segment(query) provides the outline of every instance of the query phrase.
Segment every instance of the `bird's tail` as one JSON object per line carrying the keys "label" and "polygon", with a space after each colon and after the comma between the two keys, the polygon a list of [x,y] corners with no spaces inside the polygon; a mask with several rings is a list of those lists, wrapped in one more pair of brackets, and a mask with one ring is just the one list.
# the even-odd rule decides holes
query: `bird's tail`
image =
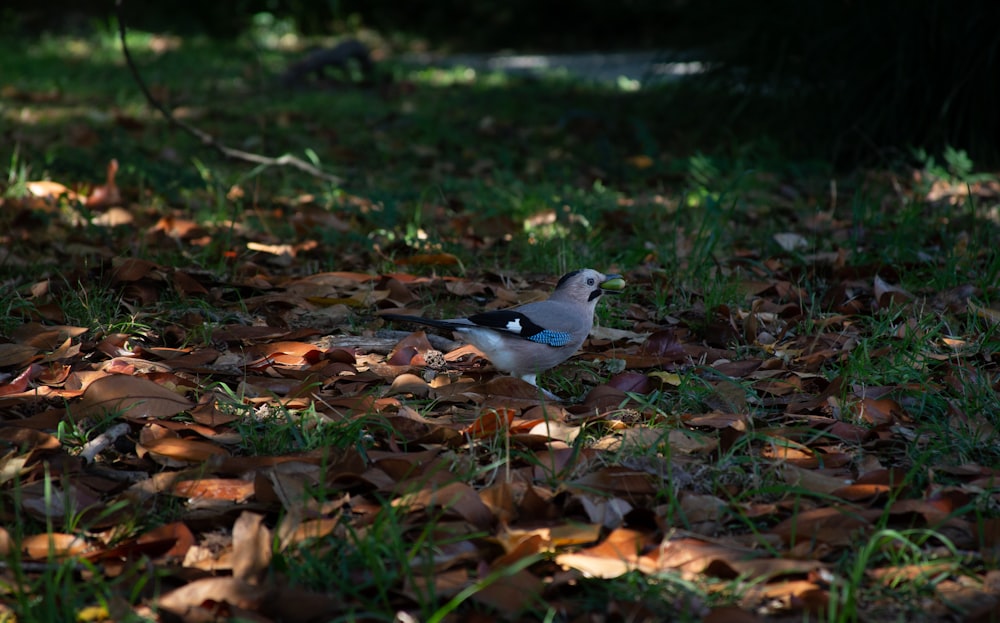
{"label": "bird's tail", "polygon": [[392,314],[382,314],[380,317],[388,320],[402,322],[408,322],[425,325],[441,329],[453,329],[455,324],[445,321],[432,319],[416,316]]}

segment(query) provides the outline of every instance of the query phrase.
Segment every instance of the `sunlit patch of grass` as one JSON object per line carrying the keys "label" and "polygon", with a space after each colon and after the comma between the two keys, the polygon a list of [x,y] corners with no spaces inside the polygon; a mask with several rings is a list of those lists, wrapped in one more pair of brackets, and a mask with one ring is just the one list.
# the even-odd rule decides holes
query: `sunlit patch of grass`
{"label": "sunlit patch of grass", "polygon": [[[34,568],[24,569],[24,561],[14,560],[9,567],[13,582],[7,586],[0,582],[0,595],[6,594],[4,601],[15,613],[17,621],[27,623],[41,623],[53,621],[105,620],[111,618],[111,613],[122,609],[123,604],[138,605],[145,595],[159,592],[160,578],[143,566],[130,565],[116,578],[105,578],[99,566],[90,562],[73,558],[59,559],[54,558],[45,564],[40,574]],[[132,613],[125,621],[152,621]],[[82,581],[82,577],[101,578],[97,580]]]}
{"label": "sunlit patch of grass", "polygon": [[[392,620],[401,607],[418,613],[422,621],[440,620],[483,587],[499,579],[490,574],[470,584],[462,592],[442,594],[436,581],[441,561],[474,548],[473,544],[486,536],[450,521],[445,511],[431,507],[416,510],[409,507],[412,499],[405,494],[393,499],[378,499],[379,509],[366,521],[358,523],[345,521],[330,535],[321,539],[301,543],[279,554],[275,561],[276,568],[284,570],[293,583],[314,588],[342,597],[345,603],[344,620],[362,615],[377,620]],[[495,482],[500,476],[495,471],[500,462],[477,465],[464,456],[455,454],[458,461],[447,469],[459,482]],[[535,562],[536,558],[529,557],[516,564],[500,570],[500,577],[517,571]],[[419,477],[412,482],[415,492],[425,486]],[[523,608],[541,607],[542,604],[524,603]],[[322,500],[327,493],[317,489],[316,493]],[[485,443],[502,443],[499,438]]]}
{"label": "sunlit patch of grass", "polygon": [[[825,613],[825,620],[832,622],[855,621],[866,615],[875,615],[882,608],[898,613],[898,609],[935,595],[937,586],[945,580],[966,574],[966,561],[953,543],[943,533],[927,529],[901,530],[884,529],[873,533],[851,557],[840,560],[838,576],[832,582],[830,600]],[[872,568],[879,568],[876,582],[872,582]]]}
{"label": "sunlit patch of grass", "polygon": [[432,514],[419,524],[414,524],[405,509],[385,502],[365,527],[357,528],[346,522],[338,533],[313,542],[306,542],[277,556],[274,563],[276,568],[287,573],[292,583],[317,589],[342,598],[345,603],[344,619],[361,617],[392,621],[400,607],[398,592],[405,588],[418,597],[417,609],[425,617],[432,613],[443,600],[435,592],[434,556],[440,547],[464,541],[473,535],[445,534],[438,527],[441,518]]}
{"label": "sunlit patch of grass", "polygon": [[718,597],[714,596],[707,585],[684,577],[680,573],[670,572],[649,576],[636,572],[630,572],[611,579],[584,579],[578,583],[573,597],[585,612],[600,613],[614,613],[640,620],[667,620],[688,623],[693,623],[702,619]]}
{"label": "sunlit patch of grass", "polygon": [[362,452],[373,445],[375,439],[369,431],[373,424],[362,416],[336,421],[316,411],[315,404],[299,411],[273,405],[267,405],[256,408],[241,403],[234,403],[235,397],[231,390],[223,390],[228,396],[229,408],[243,415],[236,423],[236,429],[242,440],[243,449],[247,454],[257,456],[277,456],[323,448],[356,448]]}
{"label": "sunlit patch of grass", "polygon": [[[138,523],[134,514],[126,516],[129,503],[123,500],[100,508],[79,508],[68,491],[63,491],[64,481],[46,469],[43,479],[32,486],[42,485],[43,495],[36,500],[43,504],[33,516],[25,513],[22,484],[18,482],[0,498],[0,512],[11,518],[4,536],[10,539],[4,562],[5,573],[0,580],[0,600],[15,613],[17,621],[34,622],[81,620],[85,612],[103,612],[106,619],[112,611],[129,610],[144,599],[160,592],[159,583],[163,573],[143,564],[126,564],[114,577],[106,575],[100,564],[79,556],[68,556],[57,552],[56,535],[73,535],[79,537],[81,544],[91,537],[95,526],[114,514],[122,517],[116,529],[116,538],[126,537],[134,532]],[[33,559],[23,544],[28,535],[49,534],[51,539],[47,556],[43,559]],[[128,620],[141,621],[145,620],[130,612]]]}
{"label": "sunlit patch of grass", "polygon": [[447,87],[461,84],[468,85],[475,83],[479,77],[479,73],[474,68],[458,65],[448,68],[435,68],[419,69],[412,74],[414,79],[431,86],[440,87]]}
{"label": "sunlit patch of grass", "polygon": [[870,318],[866,338],[859,340],[850,353],[841,373],[849,380],[858,379],[866,385],[879,386],[919,384],[926,380],[936,362],[935,354],[928,347],[940,339],[946,328],[934,315],[912,315],[908,309],[899,308],[888,310]]}
{"label": "sunlit patch of grass", "polygon": [[138,313],[123,300],[121,293],[105,287],[94,287],[79,283],[74,286],[70,286],[64,291],[59,305],[68,323],[89,328],[97,334],[121,333],[136,337],[149,337],[153,332],[151,325],[142,319],[143,315]]}
{"label": "sunlit patch of grass", "polygon": [[30,167],[20,156],[19,150],[15,147],[10,156],[6,179],[6,186],[3,193],[3,197],[24,197],[28,192],[27,183],[32,180],[29,179]]}
{"label": "sunlit patch of grass", "polygon": [[11,288],[4,293],[0,295],[0,336],[9,336],[15,328],[23,324],[24,318],[28,318],[34,313],[36,309],[34,304],[15,289]]}

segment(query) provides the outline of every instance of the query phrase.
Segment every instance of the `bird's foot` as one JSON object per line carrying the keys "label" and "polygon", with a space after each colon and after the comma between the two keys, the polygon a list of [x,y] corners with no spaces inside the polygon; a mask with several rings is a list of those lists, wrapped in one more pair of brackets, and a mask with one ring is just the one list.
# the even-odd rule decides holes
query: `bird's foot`
{"label": "bird's foot", "polygon": [[560,402],[563,400],[553,393],[545,389],[538,386],[537,381],[537,374],[525,374],[520,376],[520,378],[531,385],[535,386],[545,399]]}
{"label": "bird's foot", "polygon": [[562,402],[562,399],[553,393],[543,388],[539,387],[538,390],[546,399],[558,402]]}

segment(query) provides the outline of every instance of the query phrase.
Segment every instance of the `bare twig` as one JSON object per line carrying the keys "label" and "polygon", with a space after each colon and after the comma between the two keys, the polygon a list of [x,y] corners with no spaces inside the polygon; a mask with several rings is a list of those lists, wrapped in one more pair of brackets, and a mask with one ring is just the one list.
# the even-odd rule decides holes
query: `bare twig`
{"label": "bare twig", "polygon": [[86,463],[91,463],[95,460],[97,455],[113,443],[120,437],[129,432],[129,426],[125,423],[120,423],[113,426],[106,431],[87,443],[81,451],[80,456]]}
{"label": "bare twig", "polygon": [[299,170],[315,177],[337,184],[341,183],[341,179],[321,169],[290,154],[285,154],[276,158],[232,148],[220,142],[210,134],[174,116],[171,111],[153,96],[138,70],[126,42],[126,28],[122,8],[123,0],[116,0],[115,4],[119,38],[126,63],[135,81],[150,105],[159,111],[169,123],[182,129],[198,139],[206,146],[216,150],[227,157],[266,166],[288,166]]}

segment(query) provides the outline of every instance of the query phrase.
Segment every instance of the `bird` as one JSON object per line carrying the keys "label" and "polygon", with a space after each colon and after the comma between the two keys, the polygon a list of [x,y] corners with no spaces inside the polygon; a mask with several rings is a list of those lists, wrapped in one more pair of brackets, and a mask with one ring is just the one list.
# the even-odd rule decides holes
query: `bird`
{"label": "bird", "polygon": [[548,299],[506,309],[477,313],[466,318],[434,319],[411,315],[381,314],[383,319],[414,323],[457,332],[467,341],[481,350],[497,369],[537,386],[537,375],[560,364],[576,353],[592,329],[596,305],[604,293],[620,293],[626,286],[624,278],[617,274],[603,274],[595,269],[586,268],[569,272],[560,278]]}

